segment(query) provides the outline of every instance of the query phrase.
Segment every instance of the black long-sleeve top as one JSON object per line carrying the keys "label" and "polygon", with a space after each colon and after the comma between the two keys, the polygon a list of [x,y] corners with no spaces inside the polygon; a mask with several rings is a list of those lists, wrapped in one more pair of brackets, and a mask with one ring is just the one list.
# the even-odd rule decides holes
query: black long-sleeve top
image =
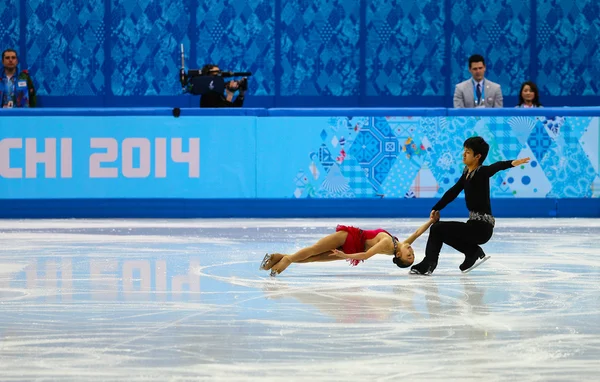
{"label": "black long-sleeve top", "polygon": [[441,210],[456,198],[464,188],[466,205],[469,211],[492,215],[490,199],[490,190],[489,179],[499,171],[508,169],[513,167],[511,159],[508,161],[500,161],[487,166],[479,166],[469,177],[468,170],[466,167],[457,183],[449,189],[432,209],[437,211]]}

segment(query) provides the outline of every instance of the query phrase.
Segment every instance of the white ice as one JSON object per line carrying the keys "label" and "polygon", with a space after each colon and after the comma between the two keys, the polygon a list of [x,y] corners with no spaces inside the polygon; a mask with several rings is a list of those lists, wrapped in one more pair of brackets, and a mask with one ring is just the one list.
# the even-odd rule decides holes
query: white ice
{"label": "white ice", "polygon": [[[241,380],[362,381],[412,380],[569,381],[600,380],[600,219],[498,219],[493,239],[482,247],[492,259],[467,275],[457,269],[464,256],[444,246],[436,272],[430,277],[408,275],[408,270],[396,268],[389,256],[379,255],[353,268],[343,261],[292,265],[275,279],[257,268],[266,252],[290,253],[333,231],[337,223],[368,228],[384,228],[403,239],[425,221],[416,219],[270,220],[8,220],[0,221],[0,380],[121,381],[176,380],[237,381]],[[422,258],[427,238],[426,234],[414,244],[418,262]]]}

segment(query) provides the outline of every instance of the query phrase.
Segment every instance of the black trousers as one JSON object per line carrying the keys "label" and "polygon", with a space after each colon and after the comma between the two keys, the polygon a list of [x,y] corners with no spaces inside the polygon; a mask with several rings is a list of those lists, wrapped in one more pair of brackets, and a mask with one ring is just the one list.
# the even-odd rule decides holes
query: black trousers
{"label": "black trousers", "polygon": [[478,246],[489,241],[493,233],[493,226],[485,222],[476,220],[468,220],[467,222],[445,221],[438,221],[430,227],[430,231],[426,247],[426,252],[425,261],[436,266],[438,261],[440,251],[443,245],[446,244],[463,253],[467,257],[476,256],[478,252],[483,250]]}

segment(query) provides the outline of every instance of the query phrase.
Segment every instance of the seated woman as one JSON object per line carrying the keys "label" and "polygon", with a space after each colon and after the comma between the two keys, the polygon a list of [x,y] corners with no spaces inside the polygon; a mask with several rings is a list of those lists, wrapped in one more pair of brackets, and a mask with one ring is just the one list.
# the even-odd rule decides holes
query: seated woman
{"label": "seated woman", "polygon": [[515,107],[520,108],[526,108],[543,107],[539,100],[539,92],[537,87],[535,83],[531,81],[527,81],[522,84],[521,89],[519,95],[519,104]]}
{"label": "seated woman", "polygon": [[265,270],[271,270],[271,277],[283,272],[291,263],[301,263],[340,260],[345,259],[355,266],[376,254],[393,255],[393,261],[398,267],[405,268],[413,264],[414,260],[414,251],[410,245],[440,218],[438,213],[405,240],[401,242],[396,238],[383,229],[363,230],[355,227],[339,225],[336,228],[336,232],[321,239],[311,246],[304,248],[293,254],[289,255],[277,253],[273,254],[266,254],[259,268]]}

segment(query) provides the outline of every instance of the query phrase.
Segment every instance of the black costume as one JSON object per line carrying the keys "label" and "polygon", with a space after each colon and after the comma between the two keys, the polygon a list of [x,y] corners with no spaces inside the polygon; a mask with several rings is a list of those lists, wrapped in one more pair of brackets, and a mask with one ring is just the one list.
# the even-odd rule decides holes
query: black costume
{"label": "black costume", "polygon": [[471,268],[479,258],[484,258],[485,254],[480,246],[491,239],[495,222],[491,209],[489,179],[499,171],[512,168],[512,161],[501,161],[488,166],[480,166],[469,174],[466,167],[461,177],[453,187],[449,189],[431,210],[440,211],[458,196],[464,188],[466,205],[470,212],[468,222],[449,221],[445,222],[439,221],[432,225],[426,247],[426,255],[422,262],[411,267],[411,273],[420,274],[431,274],[437,266],[440,250],[444,243],[465,254],[465,261],[459,266],[462,271]]}

